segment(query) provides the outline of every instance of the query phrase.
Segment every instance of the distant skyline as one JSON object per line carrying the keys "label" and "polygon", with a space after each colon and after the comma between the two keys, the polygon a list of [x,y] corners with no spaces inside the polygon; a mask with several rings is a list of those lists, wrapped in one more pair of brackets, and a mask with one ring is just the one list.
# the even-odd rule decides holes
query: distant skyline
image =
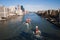
{"label": "distant skyline", "polygon": [[8,7],[11,6],[24,5],[22,6],[26,9],[24,10],[33,11],[43,10],[54,9],[58,9],[59,8],[60,10],[60,0],[0,0],[0,5],[4,5]]}

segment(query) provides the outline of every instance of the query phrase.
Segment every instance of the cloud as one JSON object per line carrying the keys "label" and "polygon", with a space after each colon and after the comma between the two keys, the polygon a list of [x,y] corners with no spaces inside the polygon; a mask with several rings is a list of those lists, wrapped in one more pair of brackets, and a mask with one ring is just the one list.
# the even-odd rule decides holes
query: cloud
{"label": "cloud", "polygon": [[31,5],[28,4],[24,5],[24,7],[26,10],[33,11],[44,10],[46,9],[46,6],[44,5]]}
{"label": "cloud", "polygon": [[57,9],[55,6],[55,8],[52,6],[47,5],[49,6],[46,5],[40,5],[42,4],[38,5],[32,5],[34,4],[29,5],[31,4],[28,4],[24,5],[24,8],[29,11],[33,11],[44,10],[53,9]]}

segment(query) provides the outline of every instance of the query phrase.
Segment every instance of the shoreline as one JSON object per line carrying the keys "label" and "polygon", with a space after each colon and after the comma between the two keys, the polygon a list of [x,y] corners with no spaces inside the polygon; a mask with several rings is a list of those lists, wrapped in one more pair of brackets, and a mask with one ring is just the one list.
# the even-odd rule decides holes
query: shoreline
{"label": "shoreline", "polygon": [[[2,17],[0,21],[6,21],[11,19],[14,18],[18,17],[18,15],[12,15],[14,16],[9,16],[2,19]],[[20,15],[19,14],[19,16],[20,16]]]}
{"label": "shoreline", "polygon": [[[52,19],[47,18],[46,18],[39,14],[36,15],[40,16],[44,18],[51,23],[60,28],[59,22],[56,21],[55,23],[54,20]],[[50,21],[52,20],[53,20],[54,21]]]}

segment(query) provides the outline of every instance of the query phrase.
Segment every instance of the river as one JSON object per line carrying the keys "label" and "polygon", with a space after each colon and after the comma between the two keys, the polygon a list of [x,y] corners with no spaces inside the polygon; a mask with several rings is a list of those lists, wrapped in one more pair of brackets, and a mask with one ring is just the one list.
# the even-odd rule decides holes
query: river
{"label": "river", "polygon": [[[33,40],[33,36],[32,38],[30,37],[29,36],[33,35],[32,34],[33,28],[34,30],[36,26],[39,26],[39,30],[41,31],[41,35],[43,38],[43,40],[60,40],[60,29],[56,26],[53,24],[49,22],[44,18],[40,16],[36,15],[38,14],[33,13],[29,13],[23,16],[19,16],[6,21],[0,21],[0,40],[21,40],[19,39],[24,40]],[[31,29],[27,32],[28,29],[27,30],[26,25],[22,24],[27,20],[25,19],[30,18],[31,19],[31,23],[29,28]],[[28,33],[28,36],[26,34],[27,33]],[[31,33],[31,34],[30,35],[30,33]],[[41,38],[41,40],[42,40],[42,39]],[[25,32],[26,32],[26,33],[25,33]]]}

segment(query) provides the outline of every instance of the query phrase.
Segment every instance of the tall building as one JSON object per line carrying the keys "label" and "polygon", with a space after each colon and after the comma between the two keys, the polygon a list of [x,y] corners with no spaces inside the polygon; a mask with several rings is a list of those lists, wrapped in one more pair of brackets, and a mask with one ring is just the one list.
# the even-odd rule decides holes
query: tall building
{"label": "tall building", "polygon": [[8,17],[9,9],[8,8],[4,6],[0,6],[0,18],[4,18]]}
{"label": "tall building", "polygon": [[19,15],[23,15],[23,11],[21,10],[21,6],[19,4],[17,7],[16,14]]}
{"label": "tall building", "polygon": [[15,15],[15,11],[16,9],[15,8],[17,7],[13,6],[10,6],[9,9],[9,14],[10,16]]}
{"label": "tall building", "polygon": [[14,13],[15,11],[15,6],[10,6],[9,9],[11,11],[8,11]]}
{"label": "tall building", "polygon": [[21,5],[21,9],[24,13],[25,10],[23,6],[24,5]]}
{"label": "tall building", "polygon": [[[24,11],[23,7],[22,8],[19,4],[17,7],[13,6],[8,7],[2,6],[0,6],[0,19],[3,19],[9,17],[7,16],[19,15],[23,15],[23,11]],[[23,9],[23,10],[22,10],[22,9]]]}

